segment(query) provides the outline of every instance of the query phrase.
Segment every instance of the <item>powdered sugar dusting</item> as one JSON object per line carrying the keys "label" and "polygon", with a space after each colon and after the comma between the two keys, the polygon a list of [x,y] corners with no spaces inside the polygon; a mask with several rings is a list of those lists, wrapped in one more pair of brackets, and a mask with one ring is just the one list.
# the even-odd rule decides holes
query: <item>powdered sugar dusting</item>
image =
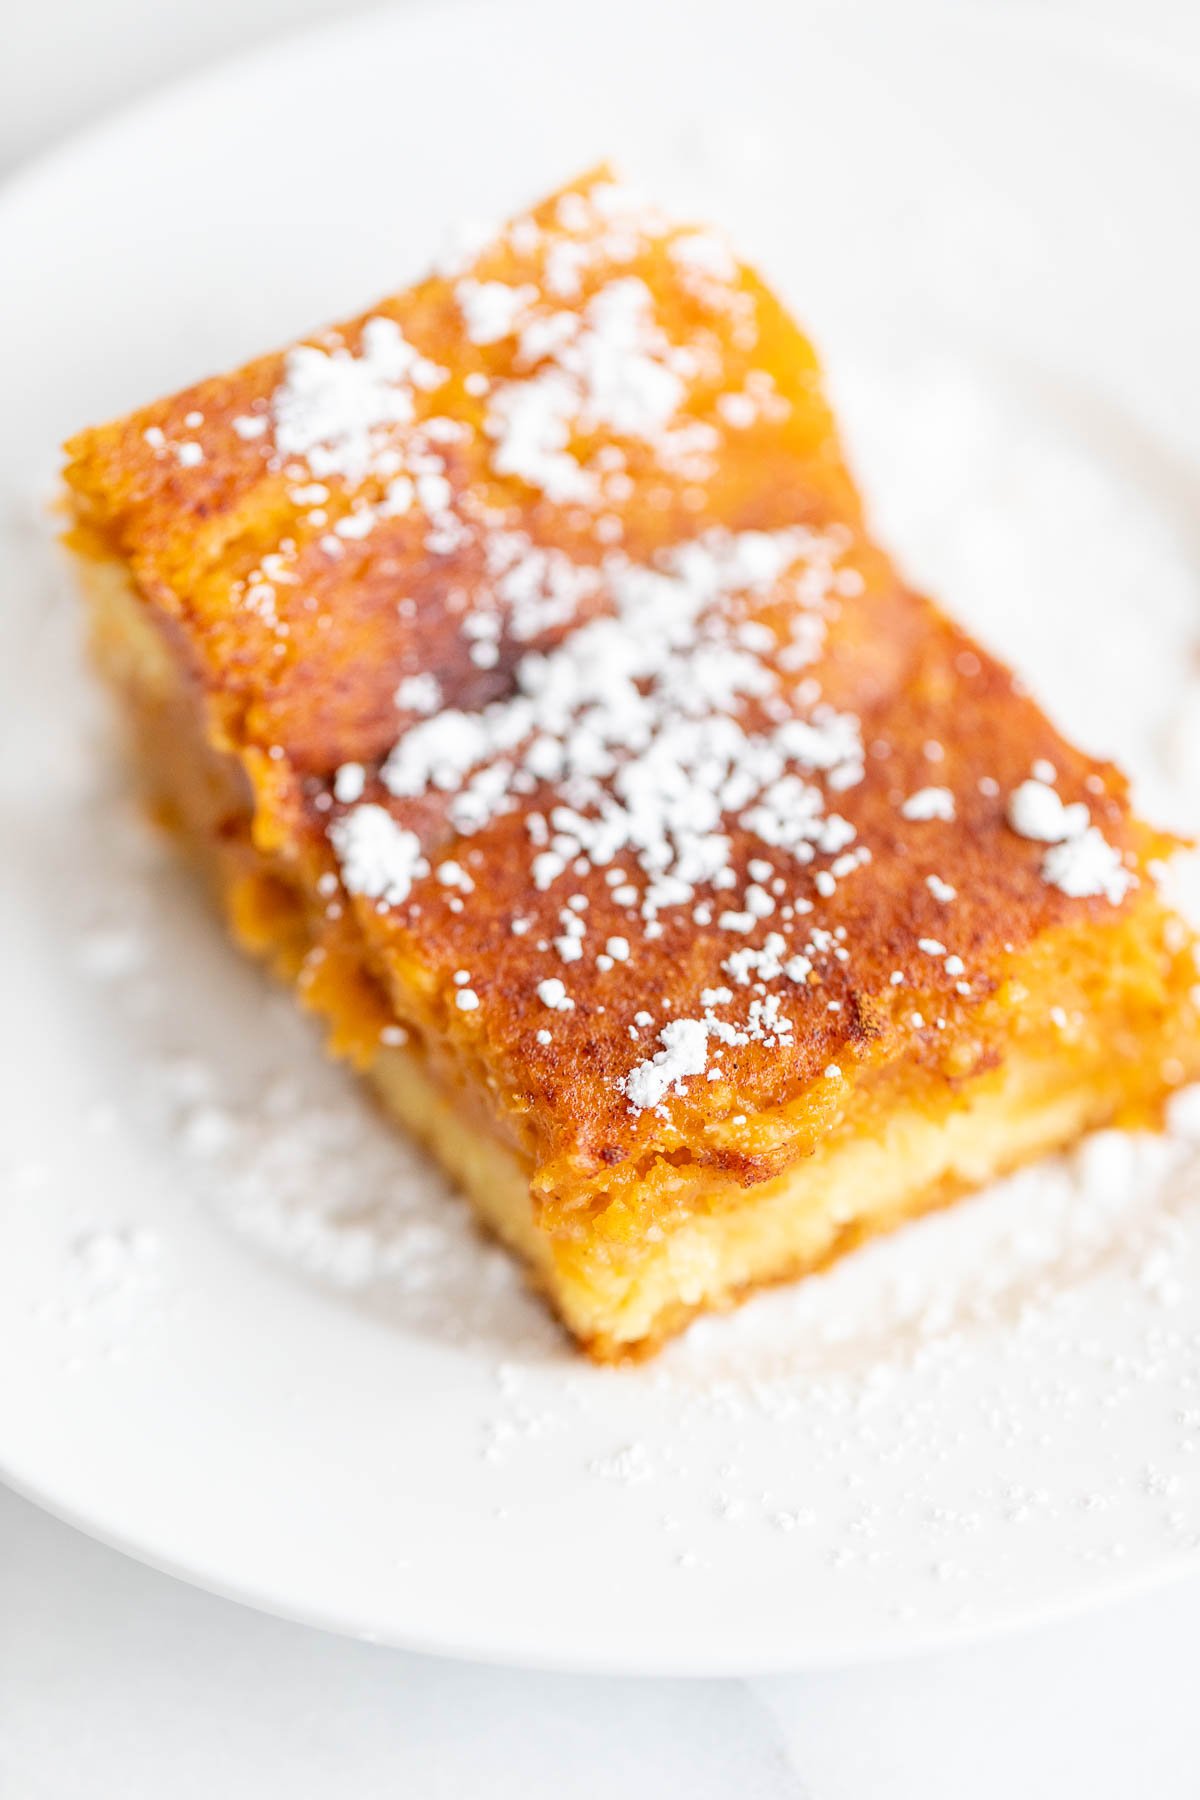
{"label": "powdered sugar dusting", "polygon": [[556,500],[589,500],[599,495],[596,479],[567,449],[573,437],[607,428],[625,437],[656,438],[674,415],[683,395],[683,383],[672,365],[673,351],[654,323],[652,298],[644,283],[632,277],[610,282],[589,301],[580,317],[560,311],[540,328],[530,325],[521,338],[521,356],[538,370],[531,377],[496,389],[486,429],[495,441],[494,462],[498,473],[518,475]]}
{"label": "powdered sugar dusting", "polygon": [[429,866],[422,853],[420,841],[415,834],[398,826],[382,807],[365,804],[356,808],[331,828],[331,837],[339,857],[343,879],[349,891],[391,905],[401,904],[408,896],[415,878],[428,871]]}
{"label": "powdered sugar dusting", "polygon": [[905,800],[901,808],[902,816],[911,821],[941,820],[951,823],[955,817],[954,795],[948,789],[930,786],[916,791]]}
{"label": "powdered sugar dusting", "polygon": [[1072,898],[1102,896],[1115,905],[1124,898],[1137,879],[1123,865],[1119,853],[1093,825],[1055,846],[1045,855],[1042,867],[1045,880]]}
{"label": "powdered sugar dusting", "polygon": [[703,1021],[680,1019],[667,1024],[659,1034],[662,1048],[646,1061],[637,1065],[625,1079],[624,1090],[634,1108],[640,1110],[656,1107],[671,1088],[681,1091],[687,1077],[703,1073],[707,1063],[707,1030]]}
{"label": "powdered sugar dusting", "polygon": [[1087,829],[1089,822],[1088,808],[1082,803],[1064,804],[1051,785],[1032,777],[1014,790],[1008,801],[1008,817],[1013,830],[1022,836],[1037,841],[1056,844],[1080,835]]}
{"label": "powdered sugar dusting", "polygon": [[[1123,864],[1120,854],[1090,822],[1089,808],[1081,801],[1065,806],[1049,781],[1034,777],[1021,784],[1008,799],[1008,820],[1018,835],[1051,845],[1041,864],[1044,879],[1072,899],[1102,896],[1116,906],[1136,883],[1136,878]],[[1053,779],[1053,769],[1043,772]]]}
{"label": "powdered sugar dusting", "polygon": [[445,374],[416,353],[393,320],[378,316],[365,324],[358,356],[339,346],[327,351],[312,345],[300,345],[288,353],[285,378],[272,399],[275,447],[282,456],[303,458],[314,475],[361,480],[371,466],[377,429],[413,420],[413,384],[433,388]]}

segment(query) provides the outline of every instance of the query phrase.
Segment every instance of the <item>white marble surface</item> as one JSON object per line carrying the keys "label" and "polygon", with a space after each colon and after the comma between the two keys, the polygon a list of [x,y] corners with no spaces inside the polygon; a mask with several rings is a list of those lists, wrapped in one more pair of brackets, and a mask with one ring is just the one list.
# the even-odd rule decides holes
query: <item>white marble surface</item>
{"label": "white marble surface", "polygon": [[[739,1800],[966,1800],[1154,1795],[1156,1800],[1192,1800],[1200,1789],[1194,1671],[1200,1658],[1200,1583],[1176,1587],[1037,1634],[894,1666],[807,1678],[693,1684],[529,1675],[442,1663],[335,1639],[244,1611],[137,1566],[0,1490],[0,1793],[4,1800],[291,1800],[366,1800],[402,1794],[425,1800],[555,1796],[737,1796]],[[273,31],[342,11],[332,0],[55,0],[19,9],[11,1],[0,68],[0,174],[114,104]],[[1186,0],[1046,0],[1067,27],[1120,34],[1134,56],[1200,58],[1200,8]]]}

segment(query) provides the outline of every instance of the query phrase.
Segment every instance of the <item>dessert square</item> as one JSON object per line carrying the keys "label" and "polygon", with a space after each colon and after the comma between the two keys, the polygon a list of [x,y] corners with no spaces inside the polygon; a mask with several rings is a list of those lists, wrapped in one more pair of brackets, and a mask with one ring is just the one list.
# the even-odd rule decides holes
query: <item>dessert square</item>
{"label": "dessert square", "polygon": [[240,942],[268,960],[471,1197],[481,1219],[512,1246],[582,1347],[600,1359],[650,1352],[695,1315],[796,1275],[1098,1125],[1154,1123],[1170,1090],[1200,1070],[1194,939],[1155,886],[1172,841],[1134,816],[1121,773],[1065,741],[1012,673],[905,582],[868,532],[806,337],[717,232],[667,221],[602,168],[511,221],[491,242],[346,323],[71,440],[65,477],[97,658],[122,698],[154,796],[209,874]]}

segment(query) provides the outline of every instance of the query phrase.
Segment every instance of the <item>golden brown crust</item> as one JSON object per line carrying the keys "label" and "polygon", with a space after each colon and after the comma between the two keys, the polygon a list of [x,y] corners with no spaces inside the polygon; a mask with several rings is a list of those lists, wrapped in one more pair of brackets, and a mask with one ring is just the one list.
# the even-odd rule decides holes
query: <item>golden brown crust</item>
{"label": "golden brown crust", "polygon": [[[370,458],[284,448],[280,394],[295,377],[286,355],[267,357],[72,440],[67,471],[81,549],[118,560],[197,688],[213,747],[240,757],[254,794],[254,841],[309,906],[307,929],[331,967],[355,968],[423,1040],[442,1077],[479,1096],[500,1135],[527,1159],[546,1226],[632,1214],[642,1227],[702,1194],[706,1175],[750,1188],[775,1177],[845,1119],[859,1079],[897,1062],[953,1088],[983,1072],[1002,1049],[977,1029],[1014,956],[1073,920],[1112,924],[1121,890],[1071,895],[1046,878],[1047,844],[1012,830],[1011,797],[1043,763],[1062,805],[1079,808],[1141,885],[1167,843],[1132,817],[1122,776],[1067,744],[1006,669],[907,587],[866,533],[806,339],[748,269],[716,276],[712,251],[681,255],[682,232],[602,216],[603,171],[511,226],[467,272],[468,283],[537,294],[541,320],[579,319],[618,282],[640,281],[653,302],[657,364],[679,384],[672,454],[638,431],[574,420],[567,450],[596,476],[603,501],[566,499],[499,464],[492,404],[540,366],[514,331],[477,343],[465,328],[464,276],[434,276],[314,342],[334,364],[369,365],[374,323],[388,320],[440,379],[410,384],[411,415],[372,435]],[[742,727],[766,739],[782,715],[811,721],[816,705],[855,720],[862,772],[840,787],[818,766],[803,773],[869,860],[834,879],[835,851],[793,861],[726,808],[728,889],[699,879],[685,901],[645,914],[646,869],[633,908],[611,873],[630,858],[567,857],[561,877],[540,888],[529,878],[538,825],[573,795],[557,777],[530,782],[465,835],[454,823],[462,783],[391,792],[385,759],[422,715],[396,692],[413,677],[436,676],[439,706],[471,715],[510,701],[523,659],[561,644],[589,620],[629,610],[619,593],[628,568],[670,570],[679,546],[802,530],[821,542],[820,636],[807,663],[787,663],[788,630],[803,606],[781,576],[727,599],[724,655],[753,627],[762,687],[737,701]],[[653,1105],[632,1105],[630,1080],[672,1020],[703,1018],[717,989],[716,1017],[739,1028],[754,997],[782,995],[789,1029],[734,1042]],[[394,900],[353,889],[327,835],[366,803],[418,835],[427,868]],[[567,604],[524,615],[496,572],[498,536],[520,540],[523,570],[557,557],[589,573]],[[813,964],[805,978],[737,981],[730,959],[777,930]],[[435,459],[440,499],[390,506],[394,469],[377,450],[394,439],[419,491],[418,453]],[[569,906],[586,920],[587,955],[566,962],[555,947]],[[771,912],[734,931],[720,922],[752,888],[771,892]],[[953,795],[953,817],[911,815],[907,802],[930,787]],[[685,1161],[692,1184],[672,1201],[654,1179]],[[570,1010],[548,1006],[540,991],[549,979],[569,989]],[[361,794],[335,781],[345,764],[363,766]],[[490,619],[490,662],[465,623]],[[564,248],[575,271],[554,299]],[[466,888],[438,875],[452,861],[466,873]],[[571,198],[585,197],[586,222],[572,224]],[[1168,987],[1182,979],[1165,958],[1157,976]],[[602,950],[613,938],[630,946],[626,959]]]}

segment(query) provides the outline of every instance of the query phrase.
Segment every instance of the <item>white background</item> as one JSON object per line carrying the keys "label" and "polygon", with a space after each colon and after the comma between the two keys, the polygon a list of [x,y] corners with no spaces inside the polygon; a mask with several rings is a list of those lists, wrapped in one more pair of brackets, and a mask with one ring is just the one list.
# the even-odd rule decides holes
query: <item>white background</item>
{"label": "white background", "polygon": [[[0,1490],[0,1797],[10,1800],[365,1800],[402,1794],[420,1800],[654,1795],[823,1800],[1031,1800],[1152,1795],[1158,1800],[1200,1796],[1200,1722],[1195,1673],[1200,1664],[1200,1584],[1187,1585],[1030,1636],[897,1666],[811,1678],[688,1684],[536,1676],[441,1663],[330,1638],[243,1611],[129,1563]],[[0,175],[93,117],[158,83],[271,34],[342,10],[325,0],[15,0],[0,0]],[[1047,0],[1045,6],[1084,30],[1127,37],[1132,56],[1200,57],[1200,8],[1191,0]]]}

